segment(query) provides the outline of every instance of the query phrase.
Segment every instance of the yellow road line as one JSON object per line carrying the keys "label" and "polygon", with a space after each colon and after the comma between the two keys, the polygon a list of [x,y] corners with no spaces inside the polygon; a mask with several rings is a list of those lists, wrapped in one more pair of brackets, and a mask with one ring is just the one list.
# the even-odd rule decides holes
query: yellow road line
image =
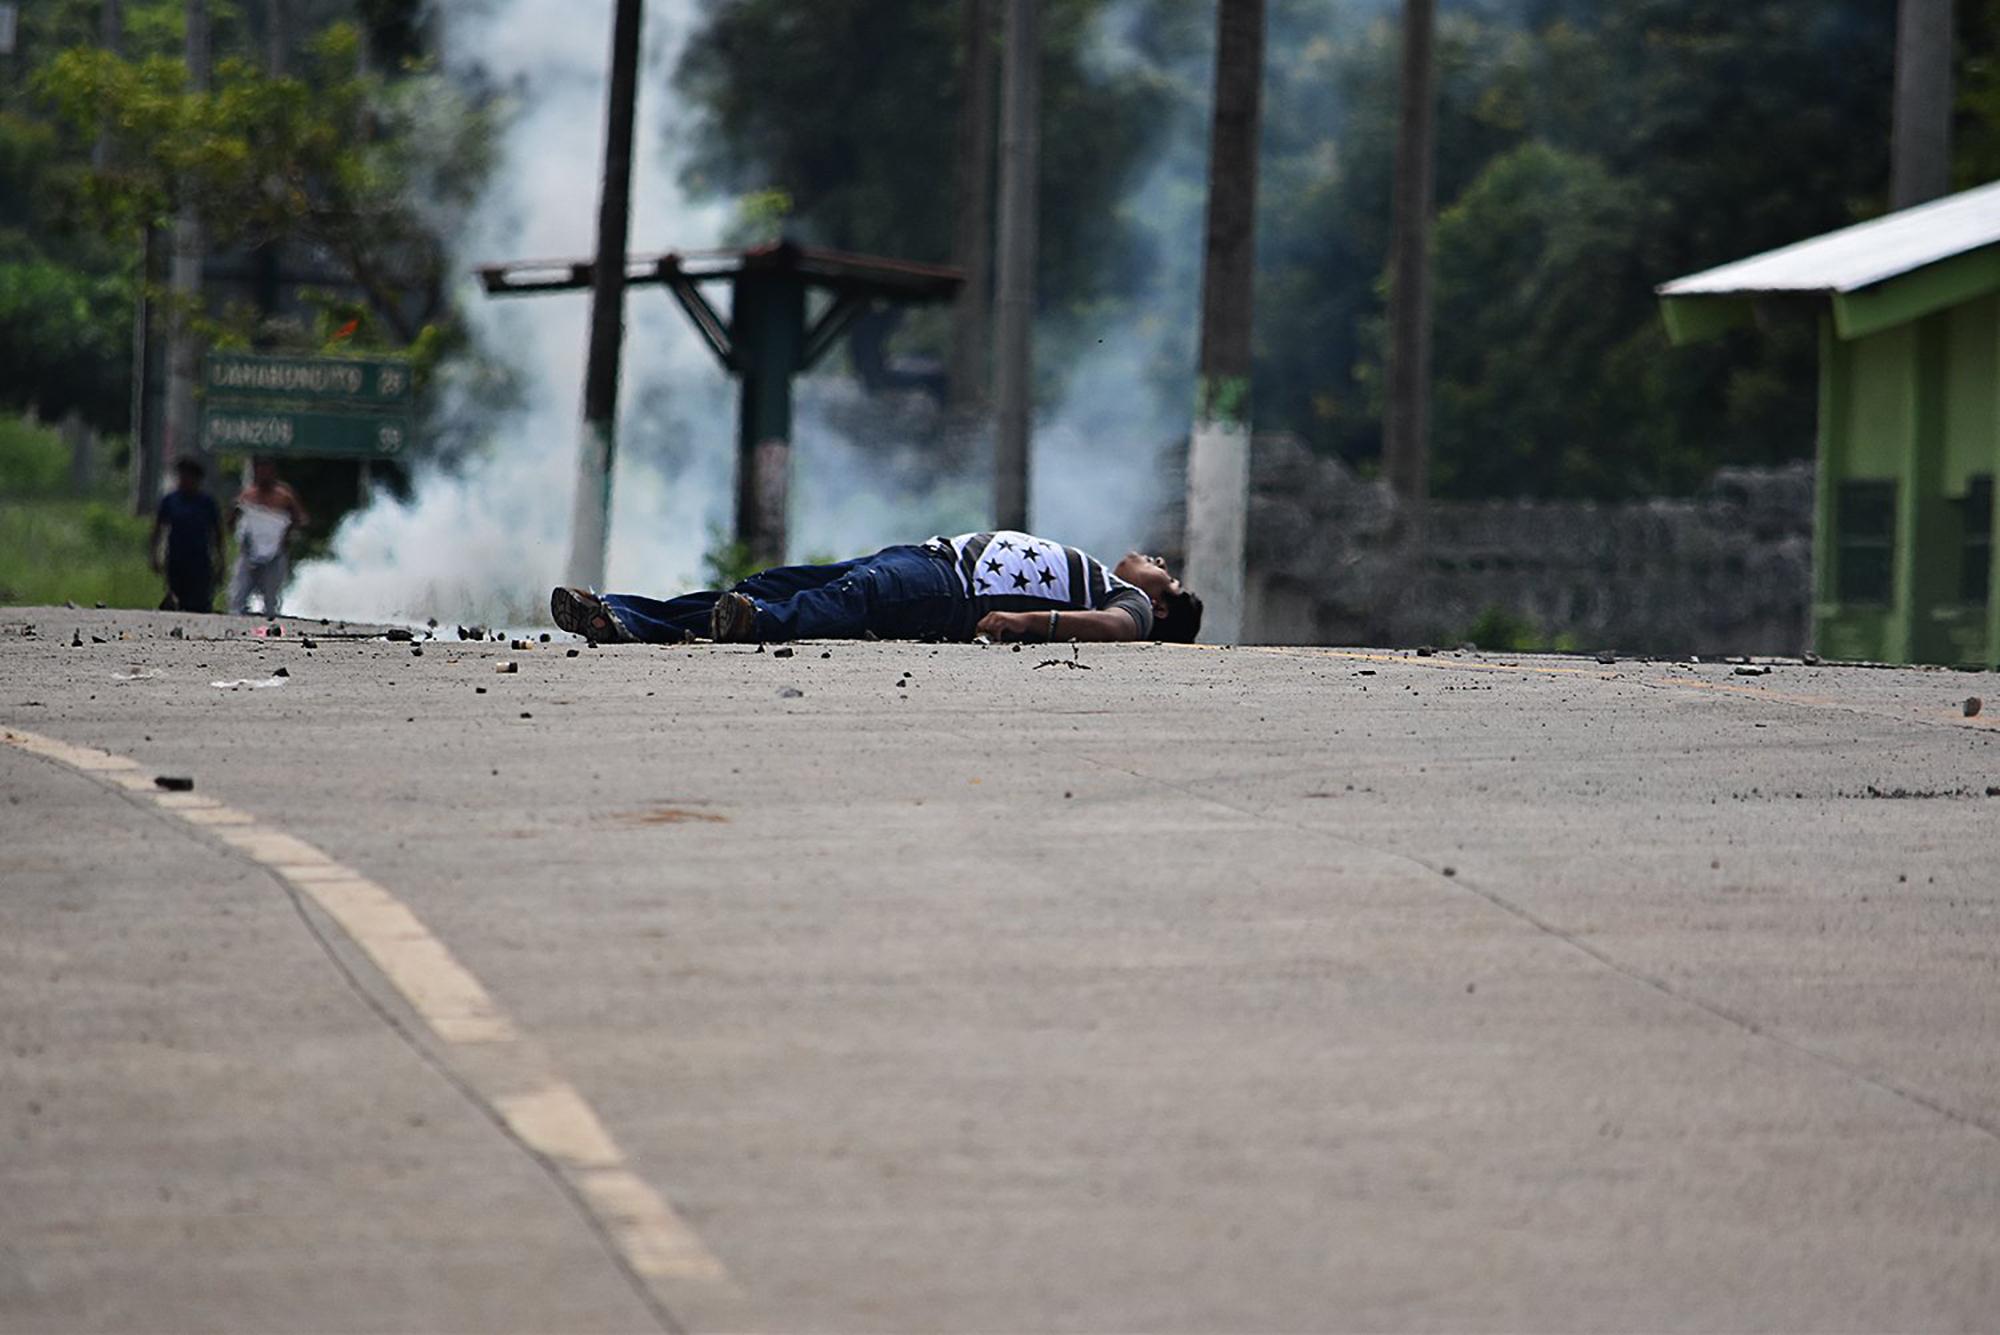
{"label": "yellow road line", "polygon": [[661,1195],[630,1169],[620,1148],[579,1091],[554,1075],[544,1050],[522,1033],[478,980],[403,902],[382,886],[302,840],[202,794],[161,791],[135,760],[17,729],[4,729],[0,740],[127,792],[146,795],[162,811],[279,874],[319,908],[371,962],[446,1049],[466,1056],[452,1069],[482,1098],[515,1137],[562,1175],[657,1303],[688,1329],[743,1329],[743,1293],[689,1224]]}

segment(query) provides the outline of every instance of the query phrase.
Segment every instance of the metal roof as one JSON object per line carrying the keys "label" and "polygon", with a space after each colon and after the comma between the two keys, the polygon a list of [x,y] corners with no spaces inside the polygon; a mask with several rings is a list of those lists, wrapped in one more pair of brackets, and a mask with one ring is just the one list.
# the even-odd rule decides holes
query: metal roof
{"label": "metal roof", "polygon": [[1661,297],[1746,296],[1761,294],[1844,294],[1856,292],[1945,260],[2000,243],[2000,182],[1995,182],[1667,283],[1656,289]]}

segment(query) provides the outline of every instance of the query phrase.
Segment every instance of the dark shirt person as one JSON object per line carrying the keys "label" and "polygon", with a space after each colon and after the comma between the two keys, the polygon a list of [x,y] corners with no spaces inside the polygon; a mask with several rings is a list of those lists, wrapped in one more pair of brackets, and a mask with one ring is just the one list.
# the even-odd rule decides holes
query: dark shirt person
{"label": "dark shirt person", "polygon": [[205,470],[197,460],[185,457],[175,464],[177,487],[161,498],[148,544],[151,569],[165,574],[167,592],[161,609],[206,613],[212,611],[215,577],[222,564],[223,552],[221,515],[215,500],[201,489]]}
{"label": "dark shirt person", "polygon": [[782,567],[755,574],[728,591],[702,590],[667,600],[558,587],[551,592],[551,611],[557,626],[600,642],[678,643],[701,636],[727,642],[838,638],[969,640],[980,634],[995,640],[1194,641],[1203,608],[1158,559],[1131,552],[1111,568],[1083,551],[1023,533],[1000,531],[936,538],[829,565]]}

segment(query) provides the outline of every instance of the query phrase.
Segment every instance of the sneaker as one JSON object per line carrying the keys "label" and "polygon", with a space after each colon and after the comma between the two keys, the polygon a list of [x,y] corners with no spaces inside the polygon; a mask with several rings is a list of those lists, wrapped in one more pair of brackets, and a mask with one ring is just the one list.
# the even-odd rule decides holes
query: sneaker
{"label": "sneaker", "polygon": [[750,642],[755,639],[756,604],[749,596],[734,592],[726,592],[721,595],[714,606],[711,616],[711,638],[720,643],[737,643]]}
{"label": "sneaker", "polygon": [[619,643],[629,638],[611,617],[597,596],[584,589],[558,586],[551,591],[550,608],[552,617],[559,628],[597,643]]}

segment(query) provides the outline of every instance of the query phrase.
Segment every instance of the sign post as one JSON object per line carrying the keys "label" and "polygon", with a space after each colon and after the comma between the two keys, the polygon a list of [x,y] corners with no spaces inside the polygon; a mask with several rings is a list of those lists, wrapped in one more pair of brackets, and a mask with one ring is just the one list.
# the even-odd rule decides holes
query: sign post
{"label": "sign post", "polygon": [[266,454],[275,456],[392,459],[403,456],[413,439],[412,411],[414,395],[410,366],[401,359],[291,357],[216,352],[208,357],[203,376],[204,399],[200,439],[209,452]]}

